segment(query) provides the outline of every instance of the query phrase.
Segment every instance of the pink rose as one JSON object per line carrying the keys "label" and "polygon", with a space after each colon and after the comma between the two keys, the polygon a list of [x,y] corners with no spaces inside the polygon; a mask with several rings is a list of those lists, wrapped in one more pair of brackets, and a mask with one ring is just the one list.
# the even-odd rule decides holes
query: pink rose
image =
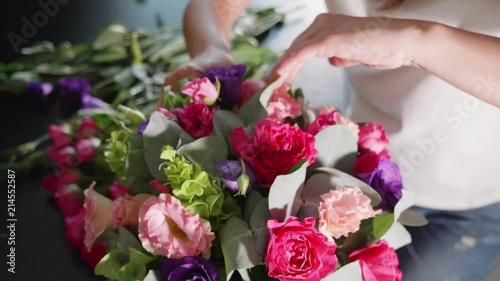
{"label": "pink rose", "polygon": [[77,137],[84,138],[90,137],[98,133],[99,129],[95,121],[90,117],[85,117],[78,126],[75,132]]}
{"label": "pink rose", "polygon": [[352,252],[349,256],[349,262],[359,261],[362,269],[363,281],[402,281],[402,271],[398,268],[399,262],[397,255],[394,249],[390,247],[385,240],[381,240],[380,242]]}
{"label": "pink rose", "polygon": [[370,204],[371,200],[357,187],[349,188],[342,186],[337,186],[337,189],[322,195],[323,202],[320,203],[319,209],[319,231],[328,236],[332,236],[337,239],[342,236],[346,236],[350,233],[358,231],[362,220],[375,216],[375,212]]}
{"label": "pink rose", "polygon": [[168,186],[167,186],[159,181],[155,179],[150,181],[150,186],[157,191],[161,193],[165,193],[172,194],[172,189]]}
{"label": "pink rose", "polygon": [[111,223],[110,216],[112,209],[113,204],[111,200],[100,194],[94,190],[95,182],[93,182],[89,188],[84,191],[85,197],[84,207],[86,211],[85,218],[85,223],[84,227],[85,231],[85,237],[84,244],[88,251],[90,251],[95,239],[105,231],[111,229]]}
{"label": "pink rose", "polygon": [[62,148],[57,149],[56,147],[52,146],[47,149],[46,153],[47,157],[59,167],[62,168],[74,168],[78,166],[77,155],[75,149],[71,146],[66,146]]}
{"label": "pink rose", "polygon": [[96,266],[100,261],[107,253],[107,245],[105,241],[102,241],[94,243],[90,251],[87,250],[86,247],[81,247],[80,251],[80,255],[82,259],[83,260],[88,264],[90,268],[94,269]]}
{"label": "pink rose", "polygon": [[197,78],[192,81],[186,83],[181,92],[188,96],[195,102],[201,102],[210,105],[214,104],[218,98],[219,92],[209,79],[205,77],[201,78]]}
{"label": "pink rose", "polygon": [[269,119],[263,119],[257,123],[254,131],[253,138],[240,128],[236,128],[231,135],[231,145],[233,153],[250,163],[254,170],[256,178],[260,185],[264,187],[270,187],[277,176],[288,174],[291,168],[302,160],[306,158],[309,165],[313,163],[317,154],[315,147],[315,140],[313,136],[303,131],[299,127],[288,124],[278,123]]}
{"label": "pink rose", "polygon": [[186,104],[184,109],[180,108],[175,108],[174,112],[177,116],[180,124],[182,128],[194,138],[199,138],[207,136],[212,132],[213,128],[213,116],[215,112],[216,108],[207,106],[203,103],[189,103],[191,104]]}
{"label": "pink rose", "polygon": [[275,89],[268,103],[266,108],[268,117],[275,121],[282,122],[289,118],[293,119],[301,115],[302,111],[302,104],[293,98],[288,94],[288,87],[285,83],[283,85]]}
{"label": "pink rose", "polygon": [[378,154],[375,153],[370,151],[363,153],[357,157],[353,172],[355,173],[353,174],[358,174],[371,173],[377,167],[381,157],[385,157],[386,159],[390,160],[391,158],[388,152],[389,151],[384,150]]}
{"label": "pink rose", "polygon": [[59,208],[65,217],[70,216],[76,215],[80,210],[83,204],[81,194],[77,185],[73,184],[72,185],[68,185],[59,191],[58,191],[53,194],[53,198],[55,203]]}
{"label": "pink rose", "polygon": [[72,139],[71,138],[71,128],[69,124],[53,125],[53,124],[48,126],[48,133],[52,143],[55,148],[58,149],[62,148],[71,144]]}
{"label": "pink rose", "polygon": [[66,216],[64,217],[66,237],[70,243],[71,247],[75,248],[81,246],[83,243],[85,235],[84,227],[85,221],[85,214],[86,214],[85,210],[82,205],[79,210],[75,215],[71,216]]}
{"label": "pink rose", "polygon": [[138,228],[138,222],[139,210],[144,202],[148,199],[155,196],[148,194],[139,194],[133,197],[126,193],[125,195],[113,201],[113,206],[111,216],[111,222],[114,228],[123,227]]}
{"label": "pink rose", "polygon": [[238,110],[246,103],[251,99],[257,94],[263,91],[263,90],[266,86],[266,84],[263,80],[257,79],[246,79],[242,84],[242,88],[240,97],[235,109]]}
{"label": "pink rose", "polygon": [[110,187],[108,192],[109,192],[108,196],[111,200],[115,200],[120,197],[130,192],[132,190],[122,185],[118,182],[114,182]]}
{"label": "pink rose", "polygon": [[311,217],[306,218],[301,222],[295,217],[289,217],[286,222],[280,223],[275,220],[268,220],[267,224],[270,234],[270,238],[268,243],[266,259],[266,264],[269,269],[268,275],[281,281],[299,280],[318,281],[335,271],[338,261],[335,253],[337,245],[327,237],[314,229],[315,219]]}
{"label": "pink rose", "polygon": [[194,215],[187,211],[182,205],[180,201],[171,195],[163,193],[157,197],[148,199],[142,206],[139,213],[139,237],[145,250],[155,255],[161,255],[170,258],[181,258],[187,256],[196,256],[210,248],[215,235],[211,230],[210,222],[200,218],[198,214]]}
{"label": "pink rose", "polygon": [[78,182],[78,176],[74,175],[70,169],[68,169],[60,168],[58,174],[53,173],[46,176],[44,178],[42,181],[42,186],[48,191],[53,192],[57,192],[63,190],[64,186],[70,184],[72,184]]}
{"label": "pink rose", "polygon": [[95,154],[96,153],[96,149],[100,144],[100,139],[94,138],[86,138],[82,139],[77,139],[75,143],[76,154],[77,154],[81,162],[87,162],[91,160]]}
{"label": "pink rose", "polygon": [[358,145],[360,150],[365,151],[371,151],[378,154],[382,152],[388,144],[388,139],[385,131],[382,125],[372,122],[370,122],[358,128],[360,129],[359,136]]}
{"label": "pink rose", "polygon": [[340,114],[335,108],[331,107],[320,107],[320,115],[311,123],[307,126],[306,131],[311,134],[315,135],[327,127],[334,125],[340,124],[346,126],[352,133],[356,140],[358,140],[359,130],[359,126],[354,122]]}

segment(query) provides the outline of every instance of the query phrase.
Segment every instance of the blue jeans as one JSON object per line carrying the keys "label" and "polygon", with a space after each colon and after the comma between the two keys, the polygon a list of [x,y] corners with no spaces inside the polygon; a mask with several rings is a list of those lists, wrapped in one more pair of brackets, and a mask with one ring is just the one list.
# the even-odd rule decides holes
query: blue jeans
{"label": "blue jeans", "polygon": [[486,274],[500,262],[500,202],[486,207],[464,211],[443,211],[420,208],[413,209],[428,219],[429,224],[423,227],[407,227],[408,231],[412,234],[413,243],[398,251],[404,281],[478,281],[483,279]]}

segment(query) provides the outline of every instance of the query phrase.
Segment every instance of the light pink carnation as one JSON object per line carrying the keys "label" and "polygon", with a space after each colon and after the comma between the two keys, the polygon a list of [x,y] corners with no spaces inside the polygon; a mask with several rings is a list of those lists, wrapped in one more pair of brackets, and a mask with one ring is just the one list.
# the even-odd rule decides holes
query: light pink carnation
{"label": "light pink carnation", "polygon": [[111,222],[114,228],[123,227],[127,227],[138,228],[138,223],[139,211],[143,203],[154,196],[149,194],[139,194],[135,196],[130,196],[129,194],[125,194],[125,195],[113,201],[113,206],[111,216]]}
{"label": "light pink carnation", "polygon": [[189,212],[184,208],[179,200],[168,194],[161,194],[157,197],[148,199],[142,206],[139,213],[139,237],[144,248],[154,255],[161,255],[170,258],[181,258],[187,256],[197,256],[202,252],[210,248],[215,235],[211,230],[210,222],[200,218],[198,214],[194,215]]}
{"label": "light pink carnation", "polygon": [[346,126],[352,133],[356,140],[358,140],[359,132],[359,126],[354,122],[348,118],[340,114],[335,108],[322,106],[320,109],[320,114],[317,119],[312,122],[307,126],[306,131],[311,134],[315,135],[327,127],[334,125],[340,124]]}
{"label": "light pink carnation", "polygon": [[279,122],[283,122],[287,118],[291,118],[293,119],[301,115],[302,111],[302,104],[298,101],[290,96],[287,91],[288,91],[288,87],[285,83],[280,87],[275,89],[268,103],[266,108],[268,117],[274,120]]}
{"label": "light pink carnation", "polygon": [[93,182],[89,188],[84,191],[85,197],[84,207],[86,211],[85,216],[85,223],[84,227],[85,231],[85,237],[84,244],[88,251],[90,251],[96,238],[100,235],[106,230],[111,229],[111,225],[110,216],[112,209],[112,201],[106,197],[100,194],[94,190],[95,182]]}
{"label": "light pink carnation", "polygon": [[319,230],[327,236],[332,236],[337,239],[343,236],[347,236],[349,233],[358,231],[362,220],[375,216],[375,212],[370,204],[371,200],[357,187],[349,188],[342,186],[338,186],[336,190],[332,190],[328,193],[322,195],[323,202],[320,203],[319,210]]}
{"label": "light pink carnation", "polygon": [[219,93],[217,89],[208,78],[205,77],[201,78],[197,78],[192,81],[186,83],[181,92],[188,96],[195,102],[203,102],[208,105],[214,104],[218,97]]}

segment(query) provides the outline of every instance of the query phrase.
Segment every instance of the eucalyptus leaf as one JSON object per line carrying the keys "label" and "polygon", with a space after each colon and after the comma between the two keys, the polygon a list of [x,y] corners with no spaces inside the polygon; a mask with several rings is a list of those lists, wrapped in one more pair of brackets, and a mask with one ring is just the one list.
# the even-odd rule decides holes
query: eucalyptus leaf
{"label": "eucalyptus leaf", "polygon": [[35,69],[36,72],[42,74],[46,74],[60,76],[71,75],[73,72],[72,68],[68,65],[63,65],[52,63],[44,63],[36,66]]}
{"label": "eucalyptus leaf", "polygon": [[169,119],[159,112],[154,112],[143,134],[144,152],[144,157],[146,161],[148,169],[153,177],[163,182],[167,181],[165,174],[159,170],[159,166],[164,162],[160,157],[163,146],[168,145],[177,148],[182,143],[188,143],[193,140],[177,123]]}
{"label": "eucalyptus leaf", "polygon": [[102,258],[93,270],[96,275],[100,275],[113,280],[117,280],[119,271],[124,265],[128,263],[129,257],[124,253],[120,250],[113,250]]}
{"label": "eucalyptus leaf", "polygon": [[254,232],[254,245],[256,250],[261,256],[265,256],[265,251],[268,243],[269,237],[269,232],[267,226],[267,222],[271,217],[270,210],[269,212],[268,198],[262,198],[257,204],[252,213],[249,224],[251,228]]}
{"label": "eucalyptus leaf", "polygon": [[97,36],[93,43],[93,48],[96,50],[102,50],[107,48],[111,46],[122,45],[129,32],[127,27],[121,24],[114,23],[107,26],[100,31]]}
{"label": "eucalyptus leaf", "polygon": [[161,275],[159,271],[153,270],[149,270],[147,275],[146,276],[143,281],[162,281]]}
{"label": "eucalyptus leaf", "polygon": [[345,125],[333,125],[324,129],[315,135],[316,142],[315,146],[318,152],[315,163],[311,167],[327,167],[336,168],[340,170],[350,172],[353,170],[356,158],[358,147],[357,142],[352,133]]}
{"label": "eucalyptus leaf", "polygon": [[254,190],[254,191],[251,192],[246,202],[244,213],[244,217],[245,221],[250,222],[250,218],[253,212],[257,205],[257,204],[263,197],[260,193]]}
{"label": "eucalyptus leaf", "polygon": [[133,262],[146,265],[156,259],[153,257],[135,248],[129,248],[130,261]]}
{"label": "eucalyptus leaf", "polygon": [[118,249],[127,254],[129,254],[129,249],[132,248],[142,248],[142,245],[132,233],[126,229],[122,227],[121,226],[118,230]]}
{"label": "eucalyptus leaf", "polygon": [[75,58],[75,53],[72,46],[70,42],[66,41],[64,41],[59,44],[57,48],[57,60],[61,62],[66,62],[71,60]]}
{"label": "eucalyptus leaf", "polygon": [[123,266],[118,272],[117,276],[117,280],[120,281],[135,281],[142,280],[146,277],[147,271],[146,267],[144,264],[133,262],[131,261]]}
{"label": "eucalyptus leaf", "polygon": [[53,43],[48,41],[42,41],[34,44],[28,47],[26,47],[21,49],[21,54],[26,55],[30,55],[44,53],[50,53],[54,52],[55,48]]}
{"label": "eucalyptus leaf", "polygon": [[373,234],[375,238],[377,241],[381,239],[389,230],[392,226],[394,222],[394,214],[390,213],[383,213],[375,216],[373,220]]}
{"label": "eucalyptus leaf", "polygon": [[387,232],[381,239],[387,241],[392,247],[396,249],[404,246],[411,243],[411,236],[408,232],[403,225],[398,222],[402,213],[409,208],[414,205],[415,200],[413,192],[403,189],[402,192],[402,197],[396,205],[394,209],[394,220],[395,222],[392,226]]}
{"label": "eucalyptus leaf", "polygon": [[217,110],[214,114],[213,118],[214,130],[216,135],[220,136],[224,138],[228,145],[230,145],[230,137],[234,129],[242,125],[243,121],[239,116],[232,112],[224,110]]}
{"label": "eucalyptus leaf", "polygon": [[262,92],[259,97],[259,100],[261,104],[264,109],[267,108],[268,103],[273,94],[276,89],[282,86],[285,82],[287,77],[286,76],[282,76],[267,87]]}
{"label": "eucalyptus leaf", "polygon": [[141,149],[130,151],[128,155],[126,160],[124,173],[124,177],[120,179],[120,183],[127,187],[131,188],[134,193],[144,193],[148,191],[151,191],[151,187],[149,186],[149,182],[152,178],[144,158],[144,151]]}
{"label": "eucalyptus leaf", "polygon": [[427,219],[422,216],[419,214],[411,210],[407,209],[402,212],[399,218],[399,222],[404,225],[406,226],[419,227],[427,225],[428,223]]}
{"label": "eucalyptus leaf", "polygon": [[125,59],[129,56],[128,55],[126,48],[123,46],[112,46],[96,54],[92,57],[92,62],[97,63],[110,63],[120,61]]}
{"label": "eucalyptus leaf", "polygon": [[291,216],[295,216],[298,212],[302,204],[302,201],[300,197],[306,177],[307,162],[305,163],[297,170],[290,174],[277,176],[270,189],[269,196],[269,208],[271,215],[271,217],[281,222]]}
{"label": "eucalyptus leaf", "polygon": [[198,165],[205,171],[215,176],[219,176],[219,173],[215,167],[215,164],[219,161],[227,159],[228,149],[225,141],[222,137],[216,136],[207,136],[194,141],[190,143],[184,145],[178,148],[177,154],[185,157],[193,163]]}

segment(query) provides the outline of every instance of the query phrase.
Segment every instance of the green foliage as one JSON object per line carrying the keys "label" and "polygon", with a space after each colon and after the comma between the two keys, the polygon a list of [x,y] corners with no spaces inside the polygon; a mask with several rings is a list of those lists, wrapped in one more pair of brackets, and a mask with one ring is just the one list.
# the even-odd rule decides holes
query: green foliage
{"label": "green foliage", "polygon": [[128,154],[130,150],[130,133],[122,129],[123,130],[119,130],[111,132],[111,136],[107,140],[107,148],[104,153],[106,160],[111,170],[120,177],[124,173],[126,160]]}

